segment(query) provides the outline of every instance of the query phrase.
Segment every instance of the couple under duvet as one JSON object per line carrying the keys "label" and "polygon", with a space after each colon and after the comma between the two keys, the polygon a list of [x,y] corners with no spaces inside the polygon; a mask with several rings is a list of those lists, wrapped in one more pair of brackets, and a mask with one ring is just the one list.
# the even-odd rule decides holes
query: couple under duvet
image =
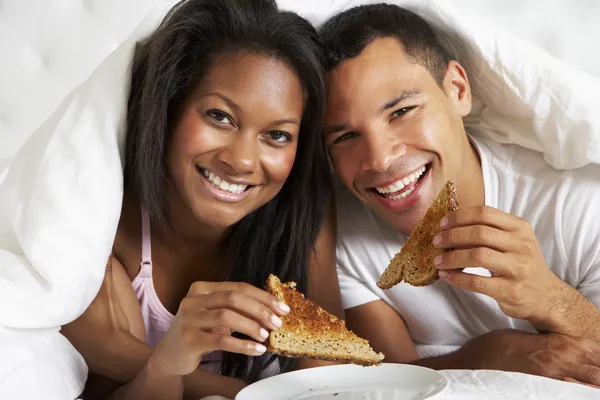
{"label": "couple under duvet", "polygon": [[[491,369],[520,372],[600,387],[600,166],[589,165],[576,170],[554,170],[539,153],[514,145],[501,144],[465,127],[462,119],[471,112],[472,100],[468,72],[445,52],[428,23],[414,13],[395,5],[371,4],[348,9],[326,21],[318,30],[299,15],[278,9],[272,0],[186,0],[174,6],[156,30],[138,46],[133,64],[127,113],[122,213],[100,292],[84,314],[61,330],[84,357],[90,370],[84,398],[199,398],[213,394],[232,398],[249,383],[285,371],[327,365],[330,361],[278,356],[267,350],[266,339],[281,327],[291,308],[264,288],[270,274],[285,282],[295,282],[297,291],[342,321],[390,363],[409,363],[436,369]],[[410,247],[416,257],[427,251],[428,280],[415,287],[405,281],[386,287],[378,283],[389,264],[417,227],[449,180],[454,185],[458,203],[427,222],[432,235]],[[441,344],[453,350],[432,356],[418,350]]]}

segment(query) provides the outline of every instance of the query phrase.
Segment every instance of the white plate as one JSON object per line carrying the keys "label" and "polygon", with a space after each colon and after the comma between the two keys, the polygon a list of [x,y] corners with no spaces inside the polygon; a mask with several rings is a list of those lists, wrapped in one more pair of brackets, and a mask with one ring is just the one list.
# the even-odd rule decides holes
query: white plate
{"label": "white plate", "polygon": [[234,400],[303,400],[308,399],[317,400],[418,400],[430,398],[442,392],[448,384],[446,378],[438,372],[425,368],[416,366],[399,364],[384,364],[377,367],[364,367],[353,365],[342,365],[313,368],[282,374],[256,382],[239,392]]}

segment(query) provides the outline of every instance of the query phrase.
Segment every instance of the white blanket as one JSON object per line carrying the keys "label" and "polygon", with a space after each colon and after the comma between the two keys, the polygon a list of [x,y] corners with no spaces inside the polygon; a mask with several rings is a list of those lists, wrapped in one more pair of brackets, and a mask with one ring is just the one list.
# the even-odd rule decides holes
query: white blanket
{"label": "white blanket", "polygon": [[[151,12],[133,35],[103,62],[89,79],[72,92],[53,115],[28,140],[14,160],[0,189],[0,327],[28,330],[46,328],[38,333],[58,342],[56,328],[71,321],[83,312],[98,291],[119,218],[122,192],[122,162],[123,124],[128,90],[129,68],[135,42],[146,35],[157,25],[172,2],[161,5]],[[483,20],[464,15],[443,0],[419,1],[398,0],[426,18],[440,34],[443,44],[467,69],[476,99],[476,106],[465,123],[500,141],[519,144],[543,152],[548,162],[557,168],[575,168],[590,163],[600,163],[600,81],[567,66]],[[299,12],[318,24],[336,12],[352,5],[376,1],[279,0],[282,6]],[[18,380],[10,380],[18,374],[2,374],[13,369],[21,354],[18,346],[7,358],[3,348],[21,345],[24,353],[28,347],[27,336],[4,335],[0,332],[0,388],[18,389]],[[74,363],[62,362],[63,373],[81,376],[80,359],[73,355]],[[76,384],[68,388],[74,397],[81,386]],[[40,363],[48,360],[40,354]],[[60,368],[47,363],[47,368]],[[28,355],[37,358],[37,351]]]}

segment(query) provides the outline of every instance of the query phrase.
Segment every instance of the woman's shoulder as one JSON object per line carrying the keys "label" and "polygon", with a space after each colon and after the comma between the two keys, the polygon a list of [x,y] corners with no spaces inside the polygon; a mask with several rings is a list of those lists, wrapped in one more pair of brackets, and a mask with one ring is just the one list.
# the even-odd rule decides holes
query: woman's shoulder
{"label": "woman's shoulder", "polygon": [[142,240],[141,225],[141,218],[127,201],[124,200],[121,215],[113,243],[112,254],[113,258],[117,261],[131,282],[139,272],[141,260],[141,244]]}

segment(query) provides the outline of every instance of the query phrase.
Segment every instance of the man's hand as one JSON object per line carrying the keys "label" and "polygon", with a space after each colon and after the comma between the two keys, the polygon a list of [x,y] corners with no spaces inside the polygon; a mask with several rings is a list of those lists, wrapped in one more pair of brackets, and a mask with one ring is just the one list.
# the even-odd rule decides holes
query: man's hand
{"label": "man's hand", "polygon": [[[440,223],[442,230],[434,239],[434,246],[453,250],[437,257],[434,262],[440,271],[440,277],[453,286],[487,295],[495,299],[504,313],[512,318],[525,319],[533,323],[536,327],[547,326],[552,318],[552,309],[571,308],[568,302],[576,291],[556,276],[548,267],[534,233],[528,222],[522,219],[487,206],[479,206],[462,209],[449,213]],[[484,277],[459,271],[460,268],[483,267],[491,272],[492,277]]]}
{"label": "man's hand", "polygon": [[[465,345],[457,352],[448,356],[440,357],[438,361],[444,367],[476,369],[489,369],[530,374],[566,381],[582,383],[596,387],[600,386],[600,344],[589,339],[577,338],[556,334],[534,334],[513,330],[506,330],[493,332],[475,339]],[[435,359],[423,359],[415,362],[420,365],[431,365]],[[449,359],[442,360],[445,357]]]}

